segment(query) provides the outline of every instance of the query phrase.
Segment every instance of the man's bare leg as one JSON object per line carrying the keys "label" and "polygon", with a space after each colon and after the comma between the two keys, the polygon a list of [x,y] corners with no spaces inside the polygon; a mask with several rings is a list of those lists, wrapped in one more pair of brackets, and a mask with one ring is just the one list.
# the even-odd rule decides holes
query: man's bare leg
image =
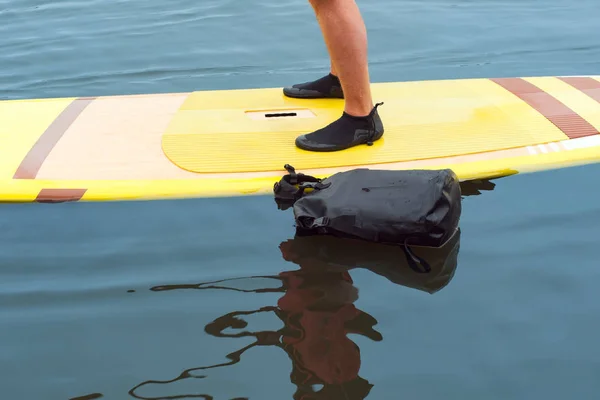
{"label": "man's bare leg", "polygon": [[367,51],[367,34],[365,25],[355,0],[310,0],[320,26],[328,50],[335,75],[339,77],[343,90],[346,103],[345,111],[352,115],[364,116],[370,113],[373,107],[370,88]]}
{"label": "man's bare leg", "polygon": [[[311,82],[302,83],[284,89],[284,93],[289,97],[306,98],[346,98],[345,111],[353,115],[367,115],[373,106],[370,91],[367,52],[367,32],[361,15],[355,0],[308,0],[313,8],[327,47],[330,58],[330,75]],[[342,70],[336,69],[336,64],[342,65]]]}
{"label": "man's bare leg", "polygon": [[301,148],[314,151],[335,151],[365,143],[369,144],[383,136],[383,125],[377,113],[377,107],[374,107],[370,88],[367,54],[367,34],[365,25],[355,0],[309,0],[314,9],[330,56],[331,74],[316,81],[284,89],[285,94],[292,97],[314,98],[323,97],[343,97],[345,101],[344,113],[342,117],[328,126],[315,132],[298,137],[295,144]]}

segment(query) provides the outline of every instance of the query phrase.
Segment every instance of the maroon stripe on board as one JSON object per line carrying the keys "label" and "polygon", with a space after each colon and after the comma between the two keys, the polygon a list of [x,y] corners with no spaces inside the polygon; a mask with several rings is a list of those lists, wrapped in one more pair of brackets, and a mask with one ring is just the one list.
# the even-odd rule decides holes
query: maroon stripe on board
{"label": "maroon stripe on board", "polygon": [[527,81],[521,78],[497,78],[491,80],[520,98],[550,121],[571,139],[590,136],[599,134],[598,130],[578,114],[554,97]]}
{"label": "maroon stripe on board", "polygon": [[592,78],[588,77],[557,77],[561,80],[584,93],[596,101],[600,103],[600,82]]}
{"label": "maroon stripe on board", "polygon": [[83,196],[86,193],[87,189],[42,189],[38,194],[34,202],[45,203],[55,203],[68,202],[79,201]]}
{"label": "maroon stripe on board", "polygon": [[47,157],[66,131],[83,111],[95,98],[81,98],[75,100],[65,108],[62,112],[48,127],[29,151],[15,172],[13,179],[35,179],[40,169]]}

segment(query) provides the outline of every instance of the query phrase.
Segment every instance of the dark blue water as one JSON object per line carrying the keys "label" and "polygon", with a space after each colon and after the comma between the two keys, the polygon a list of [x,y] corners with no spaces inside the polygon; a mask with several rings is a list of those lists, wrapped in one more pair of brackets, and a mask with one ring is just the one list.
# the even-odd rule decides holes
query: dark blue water
{"label": "dark blue water", "polygon": [[[505,178],[494,182],[495,188],[464,198],[459,251],[455,269],[445,270],[437,282],[417,282],[407,269],[396,271],[404,281],[393,281],[382,269],[353,268],[349,272],[320,260],[294,237],[292,213],[278,211],[271,196],[150,202],[2,205],[0,211],[0,397],[10,399],[192,399],[466,399],[536,399],[595,398],[600,388],[600,348],[596,345],[600,322],[598,246],[600,235],[600,165],[593,165]],[[75,1],[0,0],[0,98],[20,98],[184,91],[201,89],[280,86],[318,76],[327,69],[327,55],[311,10],[306,1]],[[421,1],[359,1],[370,33],[371,73],[374,81],[470,77],[595,74],[600,70],[600,47],[596,33],[600,9],[595,1]],[[364,265],[380,262],[380,254],[361,250]]]}

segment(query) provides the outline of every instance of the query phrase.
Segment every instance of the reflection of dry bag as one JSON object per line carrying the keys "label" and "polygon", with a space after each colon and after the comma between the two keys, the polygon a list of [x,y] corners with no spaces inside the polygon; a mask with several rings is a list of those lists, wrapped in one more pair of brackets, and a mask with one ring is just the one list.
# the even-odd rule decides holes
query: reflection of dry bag
{"label": "reflection of dry bag", "polygon": [[445,287],[454,276],[457,267],[460,244],[460,229],[456,229],[448,240],[440,247],[418,246],[408,246],[410,255],[406,253],[405,246],[388,245],[369,242],[363,240],[339,238],[331,236],[316,235],[310,236],[297,236],[285,244],[286,254],[286,259],[301,266],[319,267],[325,270],[348,270],[356,268],[364,268],[384,277],[396,284],[430,293],[434,293]]}
{"label": "reflection of dry bag", "polygon": [[458,179],[453,170],[382,170],[356,169],[335,174],[325,179],[321,179],[295,172],[293,167],[286,165],[287,175],[274,185],[275,199],[280,209],[293,208],[298,235],[324,234],[340,237],[361,239],[378,243],[431,246],[438,247],[445,243],[457,229],[461,213],[461,191]]}

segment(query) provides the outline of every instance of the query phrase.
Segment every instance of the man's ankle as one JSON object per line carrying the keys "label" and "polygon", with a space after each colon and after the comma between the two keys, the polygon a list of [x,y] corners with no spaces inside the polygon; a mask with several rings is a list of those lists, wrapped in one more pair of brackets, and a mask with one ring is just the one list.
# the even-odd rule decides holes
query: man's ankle
{"label": "man's ankle", "polygon": [[371,101],[371,103],[355,105],[346,103],[346,105],[343,111],[352,116],[359,117],[365,117],[369,115],[373,109],[374,107],[373,103]]}

